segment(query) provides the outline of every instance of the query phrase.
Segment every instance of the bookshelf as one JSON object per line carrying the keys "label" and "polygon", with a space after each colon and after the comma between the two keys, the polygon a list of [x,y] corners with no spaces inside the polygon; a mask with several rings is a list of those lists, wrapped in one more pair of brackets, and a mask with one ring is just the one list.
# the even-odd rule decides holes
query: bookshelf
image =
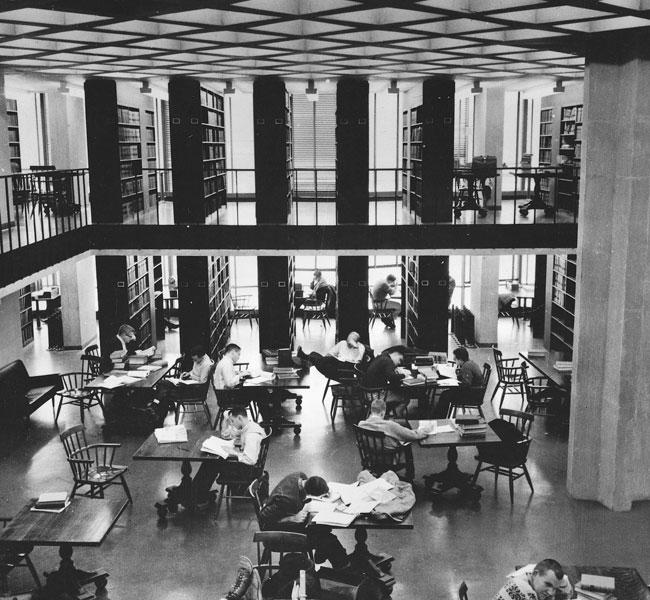
{"label": "bookshelf", "polygon": [[162,256],[153,256],[151,260],[152,264],[153,291],[154,295],[155,327],[157,341],[165,338],[164,302],[163,297],[163,277]]}
{"label": "bookshelf", "polygon": [[209,319],[209,355],[216,358],[220,351],[225,347],[229,340],[231,323],[230,318],[231,299],[228,257],[208,257],[208,301],[210,318]]}
{"label": "bookshelf", "polygon": [[409,111],[407,110],[402,112],[402,194],[403,202],[408,202],[409,198],[409,187],[410,145]]}
{"label": "bookshelf", "polygon": [[140,348],[146,348],[152,345],[152,322],[151,293],[149,263],[149,256],[127,256],[126,260],[128,313],[128,321],[135,329]]}
{"label": "bookshelf", "polygon": [[576,295],[577,256],[573,255],[554,255],[553,260],[550,337],[551,350],[556,350],[562,352],[567,360],[571,360],[573,348],[573,342],[575,315]]}
{"label": "bookshelf", "polygon": [[32,296],[33,286],[31,284],[20,289],[19,294],[19,311],[22,346],[25,347],[34,341],[34,335],[32,309]]}
{"label": "bookshelf", "polygon": [[407,346],[417,347],[420,336],[419,327],[419,295],[418,291],[419,283],[419,267],[417,257],[404,256],[402,267],[404,302],[403,300],[404,312],[405,337]]}
{"label": "bookshelf", "polygon": [[289,348],[293,349],[295,345],[296,332],[295,301],[295,256],[288,256],[288,267],[287,288],[288,296],[289,318]]}
{"label": "bookshelf", "polygon": [[129,223],[137,219],[137,215],[144,209],[144,199],[142,175],[142,147],[140,113],[139,109],[118,105],[117,109],[118,115],[118,138],[120,165],[120,177],[123,223]]}
{"label": "bookshelf", "polygon": [[222,96],[202,87],[200,91],[201,99],[202,150],[203,170],[203,187],[206,218],[226,204],[226,161],[224,101]]}
{"label": "bookshelf", "polygon": [[8,138],[10,159],[11,173],[18,173],[22,171],[20,144],[20,140],[18,120],[17,101],[13,99],[6,98],[6,111],[8,119]]}
{"label": "bookshelf", "polygon": [[[553,108],[542,108],[540,115],[539,159],[538,163],[540,167],[548,166],[552,166],[553,149],[552,151],[553,141]],[[549,178],[542,178],[540,181],[540,192],[544,203],[550,204],[551,192],[551,182]]]}
{"label": "bookshelf", "polygon": [[423,121],[422,117],[423,109],[422,105],[410,110],[409,158],[411,171],[409,177],[409,208],[418,216],[422,216],[422,169],[423,147],[422,143],[423,135]]}
{"label": "bookshelf", "polygon": [[145,110],[144,130],[145,142],[144,146],[145,152],[145,161],[144,165],[147,170],[146,175],[146,188],[147,208],[157,214],[157,196],[158,192],[157,179],[157,174],[155,170],[157,166],[156,134],[155,123],[155,116],[154,111],[149,110]]}
{"label": "bookshelf", "polygon": [[287,192],[286,203],[287,201],[287,214],[291,214],[292,204],[293,182],[294,175],[293,170],[293,136],[292,127],[293,103],[292,96],[285,90],[285,116],[284,120],[285,134],[286,162]]}
{"label": "bookshelf", "polygon": [[558,178],[558,208],[569,210],[577,213],[580,175],[580,164],[582,133],[582,122],[583,108],[581,104],[562,106],[561,110],[559,154],[562,168]]}

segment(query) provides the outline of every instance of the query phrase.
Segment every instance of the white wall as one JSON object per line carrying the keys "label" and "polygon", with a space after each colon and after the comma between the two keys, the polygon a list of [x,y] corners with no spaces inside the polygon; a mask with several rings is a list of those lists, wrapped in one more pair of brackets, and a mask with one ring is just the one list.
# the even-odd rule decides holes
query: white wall
{"label": "white wall", "polygon": [[2,331],[2,342],[0,345],[0,367],[20,357],[22,352],[22,342],[20,326],[19,303],[19,292],[15,292],[0,298],[0,331]]}
{"label": "white wall", "polygon": [[47,117],[50,163],[54,165],[59,169],[70,169],[87,167],[87,154],[84,99],[80,97],[54,91],[46,94]]}
{"label": "white wall", "polygon": [[39,142],[38,122],[36,108],[36,94],[32,92],[15,91],[7,89],[7,97],[15,98],[17,102],[20,140],[21,163],[23,171],[27,171],[31,165],[43,165],[44,160]]}
{"label": "white wall", "polygon": [[[401,164],[400,159],[401,148],[397,147],[398,139],[401,147],[401,139],[397,136],[401,134],[401,118],[402,106],[398,107],[401,114],[397,114],[399,94],[389,94],[385,88],[380,91],[371,92],[369,96],[369,168],[384,168],[395,169]],[[392,172],[377,173],[377,192],[388,192],[392,193],[397,189],[401,190],[401,177]],[[369,187],[371,194],[375,191],[374,176],[371,172],[369,179]]]}
{"label": "white wall", "polygon": [[61,301],[64,341],[65,347],[78,348],[83,348],[90,344],[96,336],[97,331],[96,316],[96,278],[95,261],[93,257],[87,257],[75,263],[70,261],[65,263],[59,271],[61,292],[62,296]]}

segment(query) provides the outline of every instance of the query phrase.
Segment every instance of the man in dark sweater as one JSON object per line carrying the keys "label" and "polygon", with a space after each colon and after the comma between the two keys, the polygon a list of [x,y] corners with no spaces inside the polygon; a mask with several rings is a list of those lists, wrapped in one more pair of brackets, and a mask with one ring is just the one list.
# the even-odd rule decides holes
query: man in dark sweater
{"label": "man in dark sweater", "polygon": [[294,472],[284,477],[276,486],[270,494],[260,512],[260,524],[264,530],[285,531],[291,531],[306,534],[311,547],[315,550],[315,563],[322,563],[329,560],[334,569],[341,569],[348,565],[347,553],[329,527],[318,525],[308,525],[308,512],[304,510],[305,505],[308,495],[318,497],[328,493],[329,489],[325,480],[317,476],[308,477],[303,472]]}
{"label": "man in dark sweater", "polygon": [[448,390],[442,393],[434,412],[434,418],[446,418],[449,408],[451,404],[462,404],[464,400],[469,404],[480,404],[484,393],[482,371],[478,364],[470,359],[467,349],[463,347],[458,347],[453,352],[454,358],[457,366],[456,371],[457,378],[459,382],[459,386]]}
{"label": "man in dark sweater", "polygon": [[386,398],[386,403],[388,407],[394,410],[396,416],[401,417],[405,416],[408,400],[401,389],[401,383],[404,375],[399,373],[396,369],[403,359],[403,353],[398,347],[394,347],[376,357],[369,364],[363,382],[363,386],[369,388],[388,388],[388,392]]}

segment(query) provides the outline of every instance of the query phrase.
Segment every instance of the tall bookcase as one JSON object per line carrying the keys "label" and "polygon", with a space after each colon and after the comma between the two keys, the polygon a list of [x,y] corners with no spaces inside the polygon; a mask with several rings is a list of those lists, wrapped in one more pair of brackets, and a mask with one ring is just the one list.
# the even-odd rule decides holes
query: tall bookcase
{"label": "tall bookcase", "polygon": [[401,183],[402,189],[402,196],[403,202],[409,202],[409,186],[410,150],[410,139],[409,116],[409,111],[407,110],[402,112],[402,179]]}
{"label": "tall bookcase", "polygon": [[293,159],[293,133],[292,129],[293,117],[293,104],[292,95],[285,90],[285,117],[284,122],[285,132],[286,166],[287,188],[287,214],[291,214],[292,206],[292,200],[294,184]]}
{"label": "tall bookcase", "polygon": [[151,261],[152,265],[153,288],[154,298],[155,329],[156,333],[156,339],[161,340],[165,338],[164,302],[163,297],[163,277],[162,256],[153,256]]}
{"label": "tall bookcase", "polygon": [[144,208],[144,200],[142,176],[142,147],[140,109],[126,106],[118,105],[117,109],[118,115],[118,136],[120,167],[120,176],[123,223],[134,223]]}
{"label": "tall bookcase", "polygon": [[550,336],[550,346],[552,350],[561,351],[569,361],[572,355],[575,316],[576,294],[577,255],[554,255],[553,260]]}
{"label": "tall bookcase", "polygon": [[155,116],[154,111],[146,110],[144,112],[145,117],[144,126],[145,146],[144,144],[146,161],[144,165],[146,168],[146,186],[147,214],[152,214],[157,216],[157,199],[158,189],[156,168],[157,168],[156,133],[155,124]]}
{"label": "tall bookcase", "polygon": [[33,288],[31,284],[20,289],[19,294],[19,310],[22,346],[24,347],[30,344],[34,339],[34,335],[32,309],[32,300],[31,295]]}
{"label": "tall bookcase", "polygon": [[230,288],[229,265],[228,257],[208,257],[208,300],[210,317],[209,322],[209,354],[214,357],[225,347],[229,340],[231,323],[230,318],[231,296]]}
{"label": "tall bookcase", "polygon": [[10,154],[11,173],[19,173],[22,169],[18,120],[17,101],[13,99],[6,98],[6,109],[8,120],[8,138]]}
{"label": "tall bookcase", "polygon": [[294,348],[296,335],[295,299],[295,256],[288,256],[288,263],[287,288],[288,296],[289,318],[289,348]]}
{"label": "tall bookcase", "polygon": [[[553,154],[553,108],[542,108],[540,114],[539,158],[538,163],[540,167],[551,166]],[[551,193],[551,181],[547,178],[540,179],[540,193],[545,203],[550,203]]]}
{"label": "tall bookcase", "polygon": [[126,256],[127,276],[128,322],[135,328],[137,339],[142,349],[152,345],[152,319],[149,256]]}
{"label": "tall bookcase", "polygon": [[418,261],[416,257],[408,256],[404,256],[402,266],[403,284],[402,288],[404,296],[403,304],[404,308],[404,324],[405,328],[404,335],[408,347],[417,347],[419,338],[419,297],[418,290],[419,274]]}
{"label": "tall bookcase", "polygon": [[423,148],[422,144],[423,134],[423,107],[419,106],[410,110],[409,122],[410,124],[409,149],[410,170],[409,193],[409,208],[418,216],[422,217],[422,192],[423,188],[422,179],[422,168]]}
{"label": "tall bookcase", "polygon": [[201,114],[202,136],[203,182],[205,209],[205,216],[208,217],[226,203],[226,161],[224,97],[201,87]]}
{"label": "tall bookcase", "polygon": [[562,106],[561,111],[560,129],[559,152],[562,168],[558,178],[558,208],[569,210],[577,213],[580,175],[580,164],[582,133],[582,120],[583,108],[581,104]]}

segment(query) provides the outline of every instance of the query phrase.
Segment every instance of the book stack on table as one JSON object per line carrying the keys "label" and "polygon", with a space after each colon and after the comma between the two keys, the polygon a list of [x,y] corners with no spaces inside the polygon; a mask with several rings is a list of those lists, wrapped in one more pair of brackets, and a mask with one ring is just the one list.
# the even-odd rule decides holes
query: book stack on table
{"label": "book stack on table", "polygon": [[37,512],[47,512],[58,513],[63,511],[70,503],[69,493],[65,492],[46,492],[39,496],[31,510]]}
{"label": "book stack on table", "polygon": [[575,589],[578,600],[616,600],[614,595],[615,587],[615,578],[596,575],[583,574],[580,581],[576,584]]}
{"label": "book stack on table", "polygon": [[279,379],[291,379],[297,377],[297,369],[290,367],[274,367],[273,374]]}
{"label": "book stack on table", "polygon": [[482,417],[464,416],[459,416],[454,419],[454,425],[456,429],[462,437],[485,437],[487,430],[487,423]]}

